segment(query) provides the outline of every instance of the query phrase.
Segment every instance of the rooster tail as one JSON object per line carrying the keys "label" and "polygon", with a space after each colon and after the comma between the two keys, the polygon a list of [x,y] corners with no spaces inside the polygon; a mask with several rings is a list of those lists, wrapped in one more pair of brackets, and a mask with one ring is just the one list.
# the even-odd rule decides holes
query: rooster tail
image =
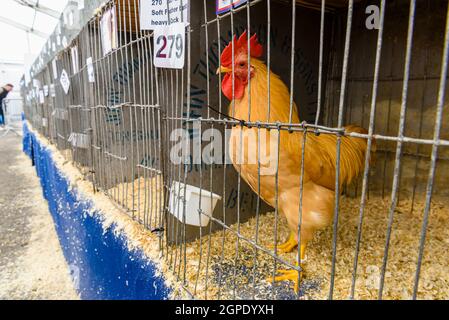
{"label": "rooster tail", "polygon": [[[316,183],[329,189],[335,190],[336,169],[337,151],[336,153],[337,136],[333,134],[322,134],[318,136],[309,133],[306,140],[305,159],[307,163],[305,168],[310,179]],[[352,137],[345,135],[341,137],[339,164],[340,170],[339,182],[341,186],[350,184],[359,176],[363,173],[365,165],[365,158],[367,147],[367,138]],[[355,125],[351,125],[344,128],[346,133],[353,132],[363,134],[368,132],[364,129]],[[371,152],[371,163],[374,163],[374,156],[376,149],[375,141],[373,141]]]}
{"label": "rooster tail", "polygon": [[[340,167],[341,181],[341,185],[349,185],[359,176],[364,172],[365,160],[368,139],[356,137],[344,136],[341,140],[341,154],[340,158],[341,168]],[[367,134],[368,130],[355,125],[345,126],[346,133],[353,133]],[[375,141],[373,141],[370,156],[370,164],[374,164],[375,159],[374,159],[376,148]]]}
{"label": "rooster tail", "polygon": [[[365,129],[356,125],[349,125],[345,127],[345,131],[348,133],[368,134],[368,130]],[[370,156],[370,165],[374,165],[376,160],[376,156],[377,146],[376,140],[373,138],[372,140]],[[364,141],[365,145],[365,155],[366,153],[367,143],[366,139],[350,137],[352,139],[360,139]]]}

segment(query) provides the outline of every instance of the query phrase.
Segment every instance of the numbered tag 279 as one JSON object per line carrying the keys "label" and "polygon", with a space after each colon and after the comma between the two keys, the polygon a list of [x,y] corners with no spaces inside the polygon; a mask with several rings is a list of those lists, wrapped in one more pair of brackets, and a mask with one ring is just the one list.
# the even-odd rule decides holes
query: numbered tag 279
{"label": "numbered tag 279", "polygon": [[153,39],[154,47],[154,63],[155,67],[165,68],[182,69],[185,64],[185,23],[177,23],[166,26],[161,26],[154,29]]}

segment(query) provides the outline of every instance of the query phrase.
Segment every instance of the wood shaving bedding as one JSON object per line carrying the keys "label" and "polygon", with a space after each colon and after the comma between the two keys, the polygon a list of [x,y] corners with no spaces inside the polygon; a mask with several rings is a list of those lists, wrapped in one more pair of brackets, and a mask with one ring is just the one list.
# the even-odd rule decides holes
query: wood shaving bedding
{"label": "wood shaving bedding", "polygon": [[[256,217],[245,223],[229,226],[233,231],[219,231],[187,244],[185,249],[187,267],[184,268],[184,246],[169,246],[167,259],[175,271],[176,276],[183,280],[185,268],[187,289],[197,298],[206,299],[228,298],[257,299],[298,299],[290,283],[276,283],[274,287],[264,279],[272,275],[275,268],[275,262],[272,256],[260,250],[256,250],[252,244],[242,239],[239,240],[239,250],[236,252],[236,233],[238,229],[242,236],[255,242],[256,238]],[[411,212],[411,199],[401,199],[395,211],[383,298],[388,299],[410,299],[412,295],[424,208],[424,199],[417,199]],[[370,196],[365,207],[355,293],[354,299],[377,299],[387,230],[390,201],[379,196]],[[449,232],[446,227],[449,221],[449,204],[447,200],[434,198],[432,205],[420,281],[419,299],[444,299],[449,297]],[[350,295],[360,203],[360,199],[342,196],[341,200],[338,239],[334,294],[334,299],[347,299]],[[307,257],[300,295],[301,299],[327,299],[329,290],[332,250],[332,226],[318,232],[307,248]],[[270,248],[274,243],[275,216],[273,212],[259,217],[258,244],[264,248]],[[277,225],[278,244],[287,238],[289,231],[285,219],[280,215]],[[281,258],[293,265],[295,265],[297,253],[280,254]],[[144,179],[140,178],[134,183],[134,187],[144,189]],[[154,184],[160,184],[153,179],[147,182],[148,187],[152,182],[153,190],[159,190]],[[139,217],[144,215],[142,198]],[[160,198],[153,193],[154,204]],[[277,269],[286,267],[276,262]],[[147,207],[150,200],[147,196]],[[132,183],[128,186],[130,191]]]}
{"label": "wood shaving bedding", "polygon": [[[236,236],[230,231],[225,231],[224,254],[222,254],[223,232],[218,232],[187,245],[187,277],[189,281],[189,289],[195,291],[196,273],[198,267],[200,242],[203,249],[200,274],[196,294],[201,298],[217,298],[220,291],[223,298],[265,298],[294,299],[299,297],[293,293],[292,284],[286,287],[286,282],[276,284],[274,289],[265,279],[273,274],[275,262],[273,258],[259,250],[255,261],[255,251],[252,245],[243,240],[239,241],[239,250],[236,254]],[[411,200],[402,198],[395,211],[383,295],[383,299],[411,299],[414,282],[424,207],[424,200],[417,200],[411,213]],[[384,252],[390,202],[378,196],[371,196],[366,205],[364,213],[362,239],[359,255],[355,299],[377,299]],[[422,266],[418,298],[423,299],[449,299],[449,232],[447,227],[449,222],[449,208],[447,199],[433,199]],[[360,200],[343,196],[341,200],[338,234],[334,295],[333,299],[347,299],[350,295]],[[308,247],[306,261],[303,266],[305,271],[301,282],[300,299],[328,299],[332,253],[332,226],[318,232]],[[258,243],[265,248],[273,247],[275,218],[274,213],[259,216],[259,230]],[[240,234],[255,241],[256,217],[245,223],[240,225]],[[289,231],[284,217],[279,217],[278,241],[282,242],[288,237]],[[291,264],[295,264],[297,252],[279,255]],[[211,253],[208,275],[208,282],[206,290],[206,260],[209,244]],[[277,269],[287,268],[277,263]],[[254,283],[252,277],[254,270],[256,275]],[[234,274],[238,278],[234,282]],[[253,268],[255,262],[258,268]]]}
{"label": "wood shaving bedding", "polygon": [[[253,244],[239,238],[238,249],[235,231],[254,242],[257,218],[253,218],[244,224],[230,226],[231,230],[217,232],[182,246],[166,245],[163,240],[163,256],[159,247],[159,238],[138,222],[132,219],[108,197],[102,193],[94,193],[90,182],[84,180],[79,171],[39,134],[35,133],[46,146],[53,151],[53,158],[72,184],[85,198],[93,201],[96,209],[101,211],[104,229],[114,224],[116,233],[123,233],[127,236],[130,249],[140,248],[157,266],[166,279],[167,284],[174,288],[172,298],[190,298],[182,286],[185,274],[185,288],[198,299],[254,298],[259,299],[298,299],[289,282],[281,282],[273,285],[265,280],[277,269],[287,267],[275,262],[272,256],[261,250],[256,251]],[[411,199],[402,197],[395,211],[383,297],[385,299],[410,299],[412,295],[424,206],[424,199],[417,199],[411,212]],[[433,197],[424,256],[422,265],[418,299],[449,299],[449,200]],[[388,199],[372,195],[367,201],[364,216],[362,238],[359,256],[355,299],[377,299],[380,275],[384,251],[390,203]],[[350,295],[360,200],[342,196],[340,211],[334,293],[333,299],[347,299]],[[327,299],[329,290],[332,250],[332,227],[317,232],[308,248],[299,297],[303,299]],[[259,216],[258,222],[259,228],[257,243],[264,248],[273,247],[275,219],[274,213]],[[124,189],[128,203],[133,198],[132,188],[144,188],[146,182],[159,192],[159,179],[146,180],[140,177],[138,181],[115,187]],[[284,217],[279,217],[277,233],[278,244],[286,239],[289,233]],[[146,206],[142,201],[149,203],[161,199],[156,192],[146,198],[140,198],[140,207],[134,215],[143,218]],[[296,253],[280,254],[281,258],[294,265],[296,260]]]}

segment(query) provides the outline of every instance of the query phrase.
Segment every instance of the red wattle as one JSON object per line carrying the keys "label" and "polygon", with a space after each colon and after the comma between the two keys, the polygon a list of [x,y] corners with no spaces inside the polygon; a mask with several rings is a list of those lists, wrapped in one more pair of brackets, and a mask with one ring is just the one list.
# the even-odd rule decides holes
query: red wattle
{"label": "red wattle", "polygon": [[[228,100],[232,101],[232,78],[230,73],[226,73],[224,77],[222,83],[222,89],[223,93],[228,99]],[[237,77],[236,76],[234,81],[235,87],[234,92],[236,100],[237,99],[241,99],[242,98],[244,94],[245,86],[244,82],[242,81]]]}

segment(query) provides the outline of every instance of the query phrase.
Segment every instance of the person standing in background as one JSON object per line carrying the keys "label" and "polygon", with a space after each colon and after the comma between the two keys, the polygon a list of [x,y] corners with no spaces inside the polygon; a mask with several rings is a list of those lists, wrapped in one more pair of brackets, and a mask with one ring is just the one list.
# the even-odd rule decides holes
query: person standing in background
{"label": "person standing in background", "polygon": [[11,84],[7,84],[1,88],[0,89],[0,126],[4,126],[5,122],[5,117],[3,107],[3,101],[13,89],[14,86]]}

